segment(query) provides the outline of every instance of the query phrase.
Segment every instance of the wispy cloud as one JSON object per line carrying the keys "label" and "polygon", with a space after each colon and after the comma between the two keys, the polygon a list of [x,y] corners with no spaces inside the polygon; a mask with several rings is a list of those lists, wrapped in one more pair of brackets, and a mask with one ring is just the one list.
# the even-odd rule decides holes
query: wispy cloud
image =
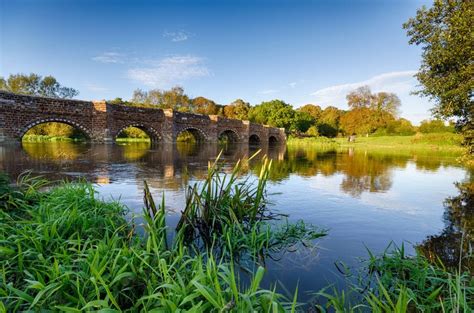
{"label": "wispy cloud", "polygon": [[351,91],[363,85],[368,85],[372,90],[372,92],[378,92],[383,91],[396,93],[400,99],[402,104],[401,109],[401,116],[407,118],[416,124],[423,120],[431,117],[430,109],[433,105],[427,98],[423,98],[410,93],[417,89],[418,83],[415,77],[416,71],[411,70],[409,71],[400,71],[384,73],[362,81],[344,84],[336,85],[317,90],[311,94],[310,102],[324,106],[333,105],[343,109],[347,108],[346,95]]}
{"label": "wispy cloud", "polygon": [[267,90],[263,90],[258,93],[260,94],[267,95],[277,93],[279,92],[279,90],[273,89],[265,89]]}
{"label": "wispy cloud", "polygon": [[346,103],[346,95],[351,91],[361,86],[368,85],[374,92],[381,91],[394,92],[398,94],[404,94],[408,93],[416,87],[416,80],[413,76],[417,71],[399,71],[397,72],[389,72],[378,75],[363,81],[338,85],[327,87],[316,91],[310,94],[314,97],[314,102],[324,105],[338,105]]}
{"label": "wispy cloud", "polygon": [[116,63],[114,64],[120,63],[124,63],[125,61],[125,55],[121,53],[115,52],[103,52],[103,53],[92,58],[94,61],[102,63]]}
{"label": "wispy cloud", "polygon": [[210,76],[210,72],[205,64],[204,59],[196,56],[188,55],[183,56],[172,56],[157,60],[148,60],[146,63],[150,66],[133,68],[128,70],[127,76],[131,79],[153,88],[165,88],[175,84],[181,83],[186,80],[194,78]]}
{"label": "wispy cloud", "polygon": [[169,32],[171,31],[166,31],[163,33],[163,37],[171,39],[172,42],[180,42],[185,41],[190,38],[190,33],[180,30],[182,31]]}
{"label": "wispy cloud", "polygon": [[291,88],[295,88],[297,84],[297,82],[291,82],[288,84]]}
{"label": "wispy cloud", "polygon": [[94,92],[108,92],[109,90],[108,88],[104,87],[91,83],[87,83],[84,85],[87,90]]}

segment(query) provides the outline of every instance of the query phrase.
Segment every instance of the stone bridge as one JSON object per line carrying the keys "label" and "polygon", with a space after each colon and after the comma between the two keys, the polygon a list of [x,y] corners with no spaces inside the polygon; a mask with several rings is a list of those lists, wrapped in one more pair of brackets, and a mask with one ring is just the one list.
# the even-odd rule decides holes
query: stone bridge
{"label": "stone bridge", "polygon": [[82,131],[90,141],[102,143],[113,142],[124,129],[131,126],[139,128],[146,132],[153,142],[175,142],[179,134],[184,131],[190,131],[199,142],[217,142],[221,136],[225,136],[231,141],[237,143],[285,143],[286,139],[284,129],[262,125],[240,120],[230,119],[215,115],[205,115],[186,113],[165,109],[134,107],[107,103],[106,101],[86,101],[29,96],[0,91],[0,142],[19,141],[28,130],[36,125],[48,122],[58,122],[70,125]]}

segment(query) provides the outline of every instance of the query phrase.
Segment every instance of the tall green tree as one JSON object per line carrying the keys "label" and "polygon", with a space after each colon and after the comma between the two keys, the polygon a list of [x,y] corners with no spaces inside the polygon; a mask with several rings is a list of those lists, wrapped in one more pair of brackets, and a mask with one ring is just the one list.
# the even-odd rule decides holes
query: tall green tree
{"label": "tall green tree", "polygon": [[473,103],[474,79],[474,2],[470,0],[436,0],[432,7],[428,8],[424,6],[418,10],[415,17],[409,19],[403,26],[407,31],[410,44],[420,45],[422,49],[422,61],[421,66],[416,76],[422,87],[417,94],[430,98],[435,104],[433,111],[436,116],[444,118],[457,118],[459,127],[463,132],[471,153],[474,152],[473,142],[474,132],[474,107]]}
{"label": "tall green tree", "polygon": [[330,137],[336,137],[339,131],[339,127],[340,119],[344,112],[333,106],[329,106],[324,109],[322,113],[320,119],[318,123],[318,129],[319,133],[323,136]]}
{"label": "tall green tree", "polygon": [[0,90],[3,90],[19,94],[49,97],[56,98],[72,98],[78,95],[79,93],[76,89],[63,86],[52,76],[47,76],[43,77],[37,74],[32,73],[28,75],[19,73],[21,74],[12,74],[6,79],[0,76]]}

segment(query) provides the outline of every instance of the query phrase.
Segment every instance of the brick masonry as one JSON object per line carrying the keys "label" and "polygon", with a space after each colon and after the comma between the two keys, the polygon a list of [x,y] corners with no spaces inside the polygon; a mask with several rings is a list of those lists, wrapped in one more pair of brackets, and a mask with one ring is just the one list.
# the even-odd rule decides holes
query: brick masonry
{"label": "brick masonry", "polygon": [[83,131],[86,136],[93,142],[113,142],[123,129],[130,126],[138,127],[146,132],[154,142],[175,142],[179,134],[186,130],[190,131],[202,141],[207,142],[217,142],[219,137],[224,134],[237,143],[249,143],[249,137],[262,143],[273,142],[285,143],[286,139],[284,129],[276,128],[244,121],[224,118],[216,115],[204,115],[150,108],[143,108],[109,104],[104,101],[87,101],[51,98],[21,95],[0,91],[0,142],[19,141],[30,128],[36,125],[47,122],[62,122],[73,126]]}

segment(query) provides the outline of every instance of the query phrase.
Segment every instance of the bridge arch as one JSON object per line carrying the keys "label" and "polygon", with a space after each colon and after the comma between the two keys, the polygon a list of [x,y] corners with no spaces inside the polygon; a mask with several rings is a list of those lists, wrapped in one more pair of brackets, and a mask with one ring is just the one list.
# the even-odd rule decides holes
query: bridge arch
{"label": "bridge arch", "polygon": [[240,140],[240,138],[237,132],[238,131],[236,131],[232,129],[228,129],[221,131],[218,136],[218,140],[221,141],[227,141],[227,143],[238,143]]}
{"label": "bridge arch", "polygon": [[278,143],[279,141],[277,137],[278,136],[270,135],[268,141],[270,145],[273,145]]}
{"label": "bridge arch", "polygon": [[60,123],[69,125],[81,131],[85,136],[87,140],[92,140],[93,138],[92,132],[88,128],[77,122],[66,118],[44,118],[40,119],[37,119],[29,123],[18,131],[17,135],[19,140],[21,140],[26,133],[32,128],[38,125],[46,123]]}
{"label": "bridge arch", "polygon": [[152,127],[145,125],[141,123],[132,123],[125,126],[124,126],[117,131],[114,137],[114,142],[122,132],[126,129],[130,127],[134,127],[139,129],[146,133],[150,139],[151,142],[156,142],[160,141],[162,137],[158,131]]}
{"label": "bridge arch", "polygon": [[179,135],[185,132],[188,132],[192,134],[196,141],[200,143],[208,141],[208,137],[205,132],[201,129],[196,127],[185,127],[177,131],[176,136],[177,139]]}
{"label": "bridge arch", "polygon": [[249,144],[252,145],[256,145],[260,144],[260,138],[257,134],[253,134],[249,136]]}

